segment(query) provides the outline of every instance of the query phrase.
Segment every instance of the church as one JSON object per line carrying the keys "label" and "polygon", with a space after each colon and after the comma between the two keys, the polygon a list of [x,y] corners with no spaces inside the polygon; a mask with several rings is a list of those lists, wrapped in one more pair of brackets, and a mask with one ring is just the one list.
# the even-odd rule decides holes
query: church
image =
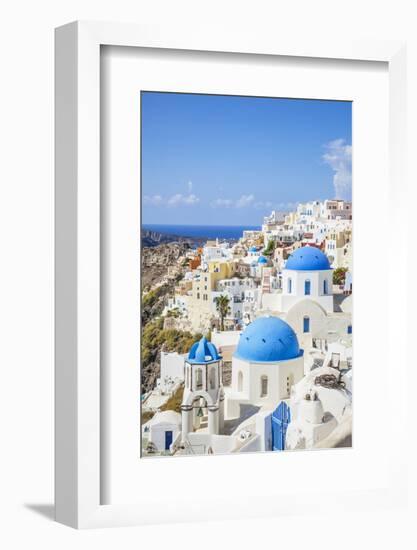
{"label": "church", "polygon": [[241,335],[232,359],[231,385],[223,386],[223,360],[215,345],[204,337],[192,345],[185,359],[184,372],[184,389],[181,407],[181,415],[175,413],[168,418],[167,413],[156,413],[148,425],[150,442],[160,451],[170,454],[217,454],[307,448],[311,448],[334,431],[351,416],[351,394],[342,383],[331,389],[316,385],[316,377],[334,373],[335,369],[327,365],[305,374],[304,351],[300,348],[297,336],[289,324],[277,317],[265,316],[254,320]]}
{"label": "church", "polygon": [[[269,295],[270,301],[268,311],[263,310],[240,334],[231,358],[231,384],[223,384],[223,357],[215,345],[204,337],[192,345],[184,361],[184,389],[181,406],[181,414],[171,418],[155,415],[150,424],[150,441],[156,445],[157,439],[168,454],[213,454],[313,448],[335,433],[351,434],[351,368],[349,352],[351,344],[351,315],[336,311],[331,268],[326,255],[313,245],[298,248],[288,259],[282,274],[281,291]],[[313,364],[314,354],[323,356],[322,364]],[[319,337],[325,349],[317,348],[316,343]],[[336,340],[332,344],[331,333]]]}
{"label": "church", "polygon": [[326,255],[318,247],[306,245],[297,249],[289,256],[282,271],[280,290],[262,294],[261,314],[275,315],[285,320],[295,331],[301,345],[306,349],[313,347],[315,340],[340,338],[351,332],[351,298],[343,294],[335,296],[333,292],[333,271]]}
{"label": "church", "polygon": [[[181,417],[169,424],[165,417],[158,420],[158,412],[152,420],[151,430],[157,433],[160,441],[170,441],[169,454],[216,454],[278,450],[312,445],[317,439],[317,434],[327,434],[336,427],[337,421],[332,413],[323,409],[323,405],[313,387],[304,390],[306,404],[300,403],[299,392],[293,391],[305,380],[303,351],[300,347],[296,334],[289,324],[277,317],[265,316],[254,320],[241,335],[232,359],[231,385],[223,386],[223,360],[215,345],[204,337],[192,345],[185,359],[184,372],[184,390],[181,407]],[[285,438],[287,427],[292,435],[288,445]],[[162,434],[164,429],[170,432],[168,438]],[[311,415],[312,406],[317,413]],[[293,407],[291,401],[297,395]],[[293,427],[291,423],[291,414],[293,414]]]}

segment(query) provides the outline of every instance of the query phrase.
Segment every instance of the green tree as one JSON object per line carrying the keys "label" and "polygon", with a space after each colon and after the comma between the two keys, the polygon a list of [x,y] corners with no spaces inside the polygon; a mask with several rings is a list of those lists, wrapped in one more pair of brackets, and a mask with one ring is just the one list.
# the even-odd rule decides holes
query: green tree
{"label": "green tree", "polygon": [[333,284],[338,285],[342,285],[345,283],[346,273],[348,271],[347,268],[344,268],[340,267],[333,270]]}
{"label": "green tree", "polygon": [[169,317],[177,318],[181,316],[181,313],[178,307],[176,307],[168,311],[166,316]]}
{"label": "green tree", "polygon": [[227,315],[231,313],[231,309],[229,306],[230,300],[228,296],[224,295],[221,295],[215,298],[216,308],[216,309],[220,317],[221,329],[223,332],[224,328],[224,319]]}
{"label": "green tree", "polygon": [[263,251],[263,254],[267,256],[273,255],[272,254],[275,248],[275,240],[270,238],[266,247]]}
{"label": "green tree", "polygon": [[187,331],[183,331],[175,329],[163,329],[163,318],[157,318],[147,323],[142,329],[141,347],[142,351],[142,367],[145,368],[150,364],[158,361],[159,353],[162,349],[167,352],[173,352],[184,353],[188,352],[193,343],[201,339],[201,333],[193,334]]}

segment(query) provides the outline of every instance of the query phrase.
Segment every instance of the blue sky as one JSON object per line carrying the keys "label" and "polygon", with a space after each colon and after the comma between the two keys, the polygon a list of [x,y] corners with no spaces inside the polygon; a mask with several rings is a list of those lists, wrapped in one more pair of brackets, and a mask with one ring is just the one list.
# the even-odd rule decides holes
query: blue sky
{"label": "blue sky", "polygon": [[351,197],[351,102],[326,101],[142,92],[142,223],[216,225],[261,225],[263,216],[273,209],[290,210],[296,202]]}

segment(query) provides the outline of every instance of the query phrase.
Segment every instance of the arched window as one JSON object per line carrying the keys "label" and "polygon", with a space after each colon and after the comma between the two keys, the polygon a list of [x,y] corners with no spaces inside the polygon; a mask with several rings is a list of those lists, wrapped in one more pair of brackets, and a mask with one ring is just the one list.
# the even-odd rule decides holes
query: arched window
{"label": "arched window", "polygon": [[328,294],[328,284],[327,279],[324,279],[323,284],[323,294],[326,295]]}
{"label": "arched window", "polygon": [[197,368],[199,369],[196,369],[196,390],[202,389],[203,385],[203,373],[201,368]]}
{"label": "arched window", "polygon": [[216,367],[212,366],[214,367],[211,367],[209,379],[210,383],[210,389],[213,390],[216,388]]}
{"label": "arched window", "polygon": [[242,371],[239,371],[238,374],[238,392],[242,392],[243,390],[243,375]]}
{"label": "arched window", "polygon": [[304,289],[304,294],[306,295],[310,295],[311,291],[311,284],[310,280],[306,280],[305,282]]}
{"label": "arched window", "polygon": [[287,281],[287,290],[288,294],[291,294],[292,292],[292,280],[290,277]]}
{"label": "arched window", "polygon": [[303,319],[303,332],[306,333],[310,332],[310,318],[307,316],[306,315]]}
{"label": "arched window", "polygon": [[266,397],[268,394],[268,378],[266,375],[262,375],[264,376],[261,376],[261,397]]}

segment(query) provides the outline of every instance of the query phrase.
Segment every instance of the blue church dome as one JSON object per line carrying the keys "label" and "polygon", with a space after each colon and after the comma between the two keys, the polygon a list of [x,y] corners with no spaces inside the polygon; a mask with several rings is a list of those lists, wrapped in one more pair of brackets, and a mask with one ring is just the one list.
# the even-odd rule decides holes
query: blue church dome
{"label": "blue church dome", "polygon": [[221,356],[219,354],[215,345],[207,340],[204,336],[199,341],[194,343],[190,349],[188,355],[187,359],[189,363],[207,363],[220,360]]}
{"label": "blue church dome", "polygon": [[304,353],[299,347],[297,336],[291,327],[284,321],[276,317],[259,317],[252,322],[241,335],[236,351],[234,355],[236,358],[253,362],[275,362],[293,359],[298,357]]}
{"label": "blue church dome", "polygon": [[322,251],[315,247],[311,246],[305,246],[298,249],[291,254],[287,260],[285,265],[285,269],[301,271],[305,271],[328,270],[332,268],[326,255]]}
{"label": "blue church dome", "polygon": [[265,256],[260,256],[258,259],[258,263],[263,264],[267,264],[268,262],[267,258],[263,257]]}
{"label": "blue church dome", "polygon": [[257,247],[253,246],[249,248],[249,251],[252,252],[257,252],[258,248],[257,250]]}

